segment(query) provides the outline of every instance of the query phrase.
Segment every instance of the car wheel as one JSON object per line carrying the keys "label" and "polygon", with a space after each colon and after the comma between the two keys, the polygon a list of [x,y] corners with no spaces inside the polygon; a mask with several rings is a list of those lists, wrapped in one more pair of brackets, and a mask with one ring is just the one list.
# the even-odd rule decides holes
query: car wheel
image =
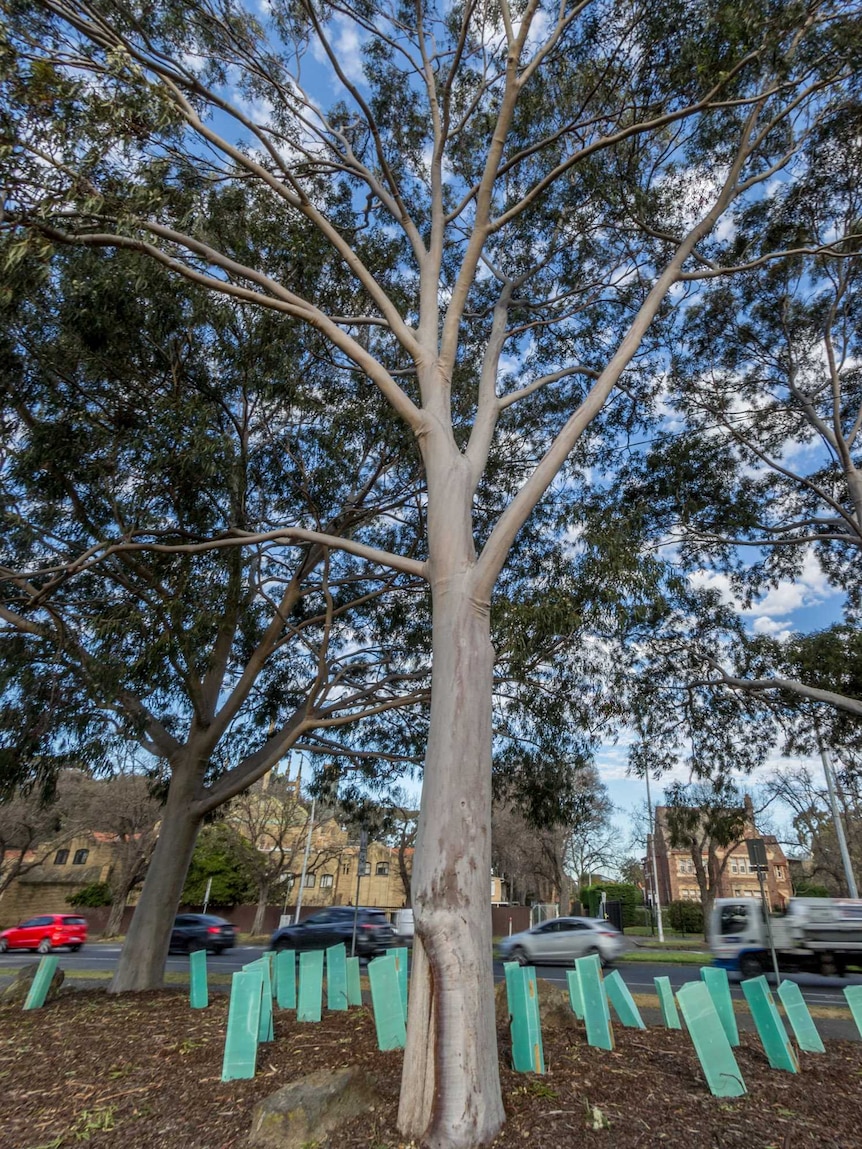
{"label": "car wheel", "polygon": [[2,938],[0,941],[0,953],[4,953],[8,951],[9,946],[8,939]]}
{"label": "car wheel", "polygon": [[202,949],[206,949],[206,944],[197,939],[190,939],[187,943],[187,952],[189,953],[196,952]]}
{"label": "car wheel", "polygon": [[753,954],[745,954],[739,960],[739,967],[741,975],[745,979],[755,978],[761,975],[764,971],[763,965],[759,958]]}
{"label": "car wheel", "polygon": [[74,944],[69,947],[71,952],[78,952],[82,948],[80,944]]}
{"label": "car wheel", "polygon": [[221,955],[224,951],[225,947],[221,946],[215,946],[213,950],[214,955]]}
{"label": "car wheel", "polygon": [[40,954],[49,954],[51,951],[51,942],[49,938],[43,938],[39,943],[36,952]]}
{"label": "car wheel", "polygon": [[511,960],[518,962],[518,965],[525,966],[530,964],[530,959],[528,954],[523,947],[518,946],[513,949],[511,955]]}

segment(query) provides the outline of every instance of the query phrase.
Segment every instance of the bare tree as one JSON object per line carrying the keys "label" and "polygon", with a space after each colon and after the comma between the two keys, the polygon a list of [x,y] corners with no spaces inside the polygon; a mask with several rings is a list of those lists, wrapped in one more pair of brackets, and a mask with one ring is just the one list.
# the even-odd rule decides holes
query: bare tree
{"label": "bare tree", "polygon": [[688,850],[701,898],[704,917],[704,928],[708,932],[713,903],[719,891],[732,852],[744,838],[746,829],[753,829],[753,808],[732,784],[724,782],[699,782],[688,785],[677,785],[666,792],[667,806],[657,808],[657,827],[660,833],[663,828],[658,812],[662,810],[670,847]]}
{"label": "bare tree", "polygon": [[150,780],[140,774],[122,773],[112,779],[95,782],[90,786],[85,817],[88,829],[104,834],[109,838],[112,860],[107,880],[111,901],[108,919],[103,934],[107,937],[116,936],[121,930],[123,915],[130,893],[143,882],[156,844],[162,811],[161,801],[153,795]]}

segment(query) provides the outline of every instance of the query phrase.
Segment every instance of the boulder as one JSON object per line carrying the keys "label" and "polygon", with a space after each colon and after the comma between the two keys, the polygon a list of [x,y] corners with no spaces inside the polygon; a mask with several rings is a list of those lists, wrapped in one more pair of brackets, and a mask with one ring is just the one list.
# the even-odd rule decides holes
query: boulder
{"label": "boulder", "polygon": [[341,1124],[370,1110],[380,1101],[375,1078],[356,1065],[340,1069],[316,1071],[283,1087],[255,1106],[248,1144],[256,1149],[300,1149],[321,1141]]}
{"label": "boulder", "polygon": [[[5,1005],[23,1005],[30,991],[34,978],[39,967],[39,963],[34,962],[18,970],[13,981],[0,993],[0,1002]],[[47,992],[45,1000],[46,1004],[58,996],[65,977],[64,971],[58,967],[55,971]]]}

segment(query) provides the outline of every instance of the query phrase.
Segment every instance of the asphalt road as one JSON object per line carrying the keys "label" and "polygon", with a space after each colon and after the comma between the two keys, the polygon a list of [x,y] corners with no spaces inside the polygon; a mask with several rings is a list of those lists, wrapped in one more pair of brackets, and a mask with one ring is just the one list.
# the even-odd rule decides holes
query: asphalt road
{"label": "asphalt road", "polygon": [[[113,971],[117,963],[122,947],[118,944],[98,943],[86,945],[77,954],[61,949],[54,952],[60,957],[60,966],[68,976],[74,976],[74,971],[98,971],[109,973]],[[236,973],[246,964],[261,956],[263,948],[240,945],[220,955],[208,954],[208,972],[213,973]],[[0,955],[0,978],[7,968],[17,969],[29,961],[40,961],[39,955],[23,951],[13,951]],[[184,954],[173,954],[168,957],[165,968],[167,972],[187,973],[189,968],[189,957]]]}
{"label": "asphalt road", "polygon": [[[621,960],[618,967],[626,983],[634,993],[654,993],[654,976],[668,976],[674,989],[688,981],[699,979],[699,966],[646,961],[628,962]],[[69,977],[74,978],[74,971],[98,971],[109,973],[114,969],[121,949],[120,945],[98,943],[85,946],[78,954],[59,949],[60,964]],[[805,999],[812,1005],[846,1005],[842,987],[848,984],[862,984],[862,976],[856,975],[844,979],[823,977],[811,974],[787,975],[801,985]],[[208,969],[210,973],[232,974],[260,956],[263,951],[261,947],[240,945],[220,955],[208,955]],[[0,977],[8,970],[18,969],[25,963],[39,961],[39,955],[19,951],[0,955]],[[537,968],[538,976],[563,988],[567,985],[565,968],[558,966],[541,966]],[[179,954],[168,956],[166,972],[188,972],[188,956]],[[502,963],[494,962],[495,981],[503,978]],[[731,985],[733,997],[743,997],[737,983]],[[738,982],[738,977],[730,975],[731,983]]]}

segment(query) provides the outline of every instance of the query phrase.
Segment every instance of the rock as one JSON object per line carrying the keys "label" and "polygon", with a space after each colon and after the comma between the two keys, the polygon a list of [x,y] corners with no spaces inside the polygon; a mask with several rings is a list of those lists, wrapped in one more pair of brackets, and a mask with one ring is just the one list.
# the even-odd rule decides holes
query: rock
{"label": "rock", "polygon": [[261,1149],[299,1149],[318,1142],[344,1122],[371,1110],[380,1100],[375,1078],[356,1065],[341,1069],[316,1071],[287,1085],[256,1105],[248,1145]]}
{"label": "rock", "polygon": [[[5,1005],[23,1005],[31,988],[33,980],[38,969],[38,963],[33,963],[18,970],[14,980],[0,993],[0,1000]],[[45,1000],[46,1004],[58,996],[65,977],[64,971],[58,967],[55,971],[47,992]]]}

